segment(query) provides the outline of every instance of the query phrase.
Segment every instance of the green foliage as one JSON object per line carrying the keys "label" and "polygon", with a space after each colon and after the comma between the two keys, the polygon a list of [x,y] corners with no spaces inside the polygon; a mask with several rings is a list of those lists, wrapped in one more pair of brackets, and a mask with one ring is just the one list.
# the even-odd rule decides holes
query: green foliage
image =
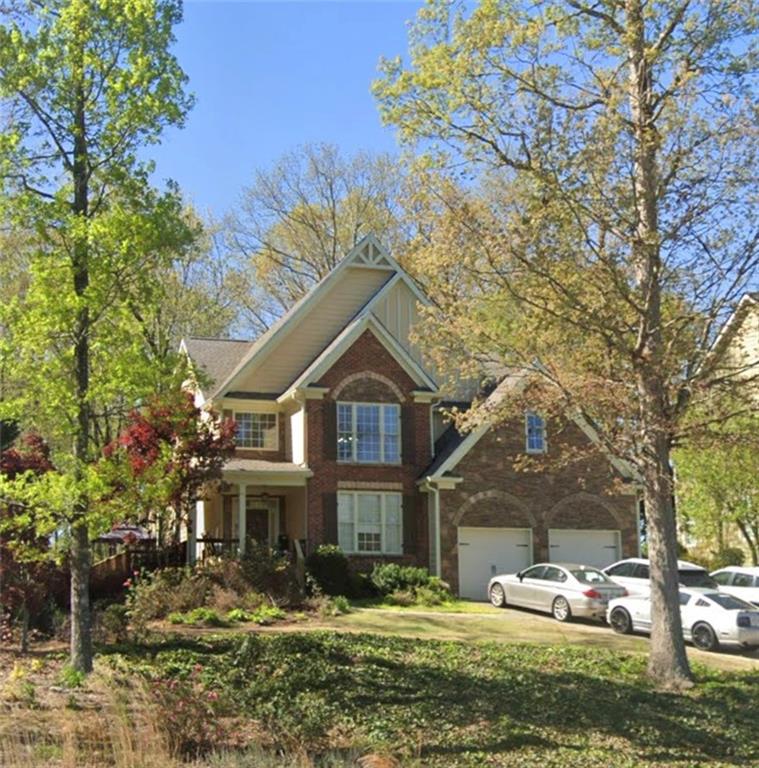
{"label": "green foliage", "polygon": [[120,603],[111,603],[104,608],[98,615],[99,627],[107,641],[119,643],[126,641],[128,634],[129,608],[125,605]]}
{"label": "green foliage", "polygon": [[285,611],[277,606],[266,605],[262,605],[255,610],[251,611],[247,611],[241,608],[233,609],[226,614],[226,620],[233,622],[253,622],[262,625],[268,625],[280,620],[284,619],[287,615]]}
{"label": "green foliage", "polygon": [[276,551],[265,545],[250,542],[241,561],[241,572],[249,587],[258,592],[268,595],[272,600],[286,604],[296,604],[300,601],[301,597],[294,566],[291,560],[285,555]]}
{"label": "green foliage", "polygon": [[184,614],[176,612],[172,612],[168,617],[171,624],[189,624],[191,625],[200,624],[213,627],[223,627],[228,626],[229,622],[221,617],[215,610],[205,607],[197,607]]}
{"label": "green foliage", "polygon": [[448,586],[440,579],[430,575],[426,569],[412,566],[403,566],[393,563],[375,564],[369,579],[379,594],[384,597],[386,602],[392,605],[407,606],[416,604],[426,606],[440,605],[452,599],[452,595]]}
{"label": "green foliage", "polygon": [[349,587],[349,566],[347,557],[337,545],[328,544],[320,546],[306,558],[306,566],[308,573],[318,587],[324,594],[333,596],[340,595],[345,595]]}
{"label": "green foliage", "polygon": [[75,668],[72,665],[68,664],[62,667],[59,676],[59,683],[66,688],[77,688],[82,687],[85,681],[86,677],[82,671]]}
{"label": "green foliage", "polygon": [[[754,695],[755,673],[725,674],[698,667],[699,689],[683,696],[657,690],[646,677],[644,656],[569,645],[479,644],[319,632],[262,635],[159,643],[144,652],[105,658],[122,674],[186,686],[190,680],[204,702],[213,691],[216,716],[234,712],[238,730],[254,723],[258,740],[278,748],[321,754],[338,746],[359,751],[388,750],[405,766],[418,757],[427,768],[474,767],[485,765],[544,765],[565,768],[641,768],[669,763],[722,765],[753,764],[759,760],[759,747],[754,736],[759,705]],[[577,707],[577,700],[594,702],[592,707]]]}
{"label": "green foliage", "polygon": [[744,565],[745,559],[745,554],[742,549],[735,547],[726,547],[714,553],[709,566],[709,570],[715,570],[731,566],[740,566]]}
{"label": "green foliage", "polygon": [[126,602],[129,618],[137,630],[144,629],[147,622],[165,617],[174,612],[180,613],[204,606],[209,599],[212,592],[212,581],[205,573],[187,567],[181,568],[168,568],[141,574],[134,579],[128,588]]}

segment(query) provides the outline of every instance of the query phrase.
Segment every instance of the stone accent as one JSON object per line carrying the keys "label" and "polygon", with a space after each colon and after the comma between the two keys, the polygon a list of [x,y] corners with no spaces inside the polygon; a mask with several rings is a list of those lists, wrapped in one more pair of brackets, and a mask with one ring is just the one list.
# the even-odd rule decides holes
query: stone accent
{"label": "stone accent", "polygon": [[[414,553],[398,557],[357,556],[353,558],[361,569],[368,568],[377,560],[428,565],[428,533],[426,496],[418,491],[415,481],[431,461],[430,428],[430,403],[413,403],[412,392],[418,388],[417,384],[388,352],[371,331],[366,330],[324,375],[317,384],[330,389],[324,400],[306,400],[308,441],[307,462],[314,475],[308,482],[308,549],[312,550],[325,541],[324,496],[338,492],[339,488],[368,488],[403,492],[405,507],[411,502],[415,521],[416,544]],[[398,402],[401,406],[401,425],[402,465],[344,463],[328,457],[335,454],[335,446],[329,446],[324,442],[336,434],[335,425],[327,425],[326,418],[335,418],[335,403],[337,399],[354,402]],[[410,458],[403,449],[407,444],[408,430],[413,432],[413,451]]]}
{"label": "stone accent", "polygon": [[[535,458],[533,471],[516,469],[515,460],[524,458],[524,424],[519,418],[485,434],[452,472],[462,480],[453,490],[440,491],[441,525],[441,562],[442,578],[458,591],[457,526],[533,528],[533,555],[535,562],[549,560],[548,529],[611,529],[621,531],[622,558],[638,555],[637,502],[635,493],[619,493],[614,484],[615,476],[608,460],[599,452],[588,451],[589,440],[574,423],[561,426],[548,424],[549,455]],[[575,461],[550,463],[557,453],[566,456],[574,449],[579,458]]]}

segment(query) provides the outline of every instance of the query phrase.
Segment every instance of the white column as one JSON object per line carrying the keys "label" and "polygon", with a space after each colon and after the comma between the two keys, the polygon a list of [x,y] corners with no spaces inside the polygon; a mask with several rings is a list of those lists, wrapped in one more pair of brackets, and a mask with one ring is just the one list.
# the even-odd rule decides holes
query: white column
{"label": "white column", "polygon": [[241,482],[238,486],[238,540],[239,538],[238,551],[242,556],[245,552],[246,513],[247,495],[247,485]]}
{"label": "white column", "polygon": [[189,512],[186,558],[188,565],[195,565],[197,558],[197,506],[191,506]]}
{"label": "white column", "polygon": [[201,556],[204,548],[204,544],[197,544],[197,538],[205,536],[206,531],[205,512],[205,500],[198,500],[196,503],[196,511],[194,531],[194,535],[196,542],[195,554],[196,558]]}

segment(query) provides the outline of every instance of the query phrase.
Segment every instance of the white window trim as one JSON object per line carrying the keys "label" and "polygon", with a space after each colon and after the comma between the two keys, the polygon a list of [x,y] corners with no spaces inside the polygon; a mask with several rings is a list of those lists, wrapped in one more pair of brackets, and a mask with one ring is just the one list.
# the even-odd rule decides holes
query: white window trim
{"label": "white window trim", "polygon": [[[538,455],[547,453],[548,449],[547,432],[547,427],[546,420],[539,414],[533,411],[526,411],[524,417],[524,426],[525,448],[525,453]],[[543,421],[543,445],[542,449],[529,448],[529,416],[536,416]]]}
{"label": "white window trim", "polygon": [[[337,401],[335,416],[337,421],[336,438],[339,443],[340,431],[339,418],[338,414],[340,406],[351,406],[352,437],[351,448],[352,455],[349,459],[337,457],[337,462],[345,464],[378,465],[386,465],[397,466],[402,464],[402,413],[400,405],[396,403]],[[357,454],[358,443],[356,410],[358,406],[376,406],[380,408],[380,417],[379,421],[380,431],[380,459],[376,461],[363,461],[358,459]],[[384,456],[385,450],[385,424],[383,410],[386,406],[396,409],[398,420],[398,459],[393,461],[385,460]]]}
{"label": "white window trim", "polygon": [[[339,491],[337,495],[338,499],[337,513],[338,517],[338,533],[340,524],[339,513],[340,496],[351,496],[353,513],[353,548],[343,550],[346,554],[367,555],[386,555],[399,556],[403,554],[403,541],[404,525],[403,494],[395,492],[365,491]],[[358,545],[359,524],[358,517],[358,496],[380,496],[380,505],[381,547],[379,551],[373,550],[359,550]],[[399,538],[400,550],[391,552],[386,550],[386,499],[391,495],[399,498],[400,519],[399,520],[400,534]]]}
{"label": "white window trim", "polygon": [[238,441],[237,435],[235,435],[235,444],[237,448],[244,450],[251,450],[271,452],[279,451],[280,444],[279,435],[280,428],[278,412],[253,410],[233,410],[233,417],[236,421],[238,415],[252,415],[265,416],[274,415],[275,419],[275,425],[274,429],[275,435],[275,443],[274,447],[259,447],[242,445]]}

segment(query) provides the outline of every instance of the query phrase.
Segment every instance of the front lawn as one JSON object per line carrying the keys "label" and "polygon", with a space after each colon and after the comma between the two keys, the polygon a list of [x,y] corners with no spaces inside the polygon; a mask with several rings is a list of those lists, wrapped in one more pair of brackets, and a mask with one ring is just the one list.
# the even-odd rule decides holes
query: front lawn
{"label": "front lawn", "polygon": [[[680,695],[655,691],[645,677],[644,655],[568,646],[473,644],[370,635],[319,632],[174,639],[105,655],[101,661],[121,679],[146,678],[157,691],[174,691],[167,700],[173,711],[192,706],[191,699],[213,709],[213,717],[230,729],[215,736],[221,743],[231,734],[249,733],[266,745],[287,750],[304,749],[315,755],[327,750],[376,750],[393,753],[405,765],[444,766],[644,766],[747,765],[759,763],[757,672],[725,673],[698,667],[700,685],[691,693]],[[192,740],[189,718],[186,739]]]}

